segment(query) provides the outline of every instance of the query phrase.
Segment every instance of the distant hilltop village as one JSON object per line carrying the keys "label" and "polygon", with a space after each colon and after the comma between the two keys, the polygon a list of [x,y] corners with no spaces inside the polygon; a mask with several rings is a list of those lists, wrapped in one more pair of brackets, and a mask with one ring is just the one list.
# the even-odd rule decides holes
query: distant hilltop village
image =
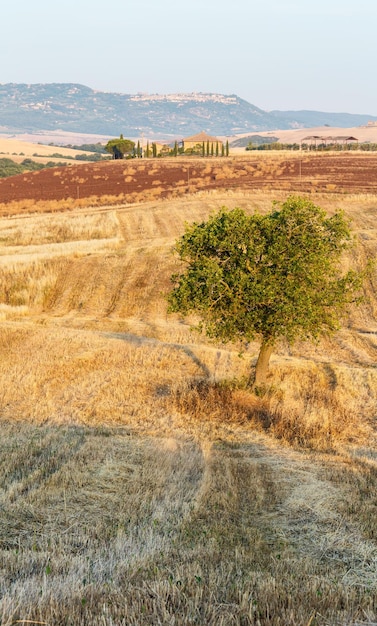
{"label": "distant hilltop village", "polygon": [[191,102],[214,103],[219,103],[227,105],[232,105],[237,104],[237,97],[218,94],[198,93],[194,92],[189,94],[185,93],[167,94],[153,94],[139,93],[131,96],[129,100],[136,101],[152,101],[175,102]]}

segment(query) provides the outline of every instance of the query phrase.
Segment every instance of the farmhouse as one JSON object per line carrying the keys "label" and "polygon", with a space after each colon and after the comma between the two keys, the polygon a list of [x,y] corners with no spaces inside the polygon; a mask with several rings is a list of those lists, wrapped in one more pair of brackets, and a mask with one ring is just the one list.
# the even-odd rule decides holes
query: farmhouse
{"label": "farmhouse", "polygon": [[218,149],[221,149],[222,141],[216,137],[209,135],[203,131],[197,134],[186,138],[182,140],[182,144],[184,151],[191,149],[204,144],[206,148],[209,144],[209,149],[212,153],[216,151],[216,144],[218,147]]}

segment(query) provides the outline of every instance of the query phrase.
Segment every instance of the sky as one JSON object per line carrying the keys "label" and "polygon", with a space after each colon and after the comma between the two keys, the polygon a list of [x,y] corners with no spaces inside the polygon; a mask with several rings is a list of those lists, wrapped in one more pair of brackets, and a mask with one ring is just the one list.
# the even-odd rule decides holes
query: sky
{"label": "sky", "polygon": [[376,79],[377,41],[377,0],[63,0],[56,2],[49,0],[18,0],[4,3],[1,10],[0,67],[0,83],[79,83],[97,90],[130,94],[145,93],[209,92],[236,95],[265,110],[297,110],[306,109],[330,112],[344,112],[377,115],[377,83]]}

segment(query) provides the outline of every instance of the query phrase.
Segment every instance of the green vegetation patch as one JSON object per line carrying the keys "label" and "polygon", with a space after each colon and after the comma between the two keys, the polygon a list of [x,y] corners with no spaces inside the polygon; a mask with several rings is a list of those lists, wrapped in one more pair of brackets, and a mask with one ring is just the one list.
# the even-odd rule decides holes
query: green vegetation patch
{"label": "green vegetation patch", "polygon": [[63,163],[58,163],[50,161],[46,163],[39,163],[29,158],[25,159],[19,164],[8,158],[0,158],[0,178],[4,178],[17,175],[22,174],[26,172],[38,171],[47,168],[52,167],[63,166],[67,164]]}

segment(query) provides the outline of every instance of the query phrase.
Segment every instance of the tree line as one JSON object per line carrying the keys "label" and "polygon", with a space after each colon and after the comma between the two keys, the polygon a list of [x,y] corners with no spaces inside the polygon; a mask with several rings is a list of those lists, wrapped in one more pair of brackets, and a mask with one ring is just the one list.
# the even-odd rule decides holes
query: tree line
{"label": "tree line", "polygon": [[220,142],[201,142],[192,147],[185,149],[183,145],[176,141],[173,146],[163,145],[159,145],[155,142],[151,142],[147,141],[145,149],[141,146],[140,141],[136,143],[129,139],[125,139],[121,134],[119,138],[109,140],[104,149],[112,155],[113,159],[150,158],[155,158],[165,156],[176,157],[180,155],[187,155],[207,157],[225,157],[229,156],[229,142],[224,143]]}

